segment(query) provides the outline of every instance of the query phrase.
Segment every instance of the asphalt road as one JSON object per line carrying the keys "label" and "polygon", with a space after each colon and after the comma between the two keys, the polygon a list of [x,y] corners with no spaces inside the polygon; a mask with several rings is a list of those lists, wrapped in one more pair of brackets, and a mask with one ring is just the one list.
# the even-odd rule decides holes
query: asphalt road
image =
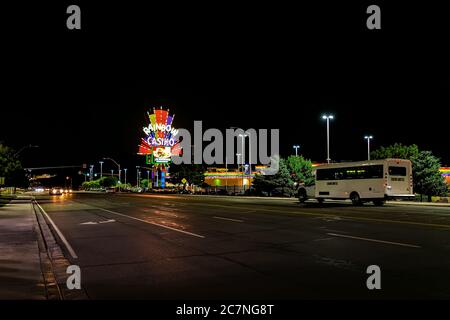
{"label": "asphalt road", "polygon": [[[376,207],[368,204],[362,207],[354,207],[348,203],[331,202],[320,205],[314,203],[300,204],[295,199],[268,199],[210,196],[162,195],[75,194],[67,196],[42,196],[39,202],[60,230],[73,250],[72,254],[63,244],[66,255],[71,263],[81,266],[82,286],[90,299],[278,299],[329,298],[336,299],[357,298],[369,299],[450,298],[450,207],[431,207],[399,204]],[[381,270],[381,290],[367,290],[368,265],[378,265]]]}

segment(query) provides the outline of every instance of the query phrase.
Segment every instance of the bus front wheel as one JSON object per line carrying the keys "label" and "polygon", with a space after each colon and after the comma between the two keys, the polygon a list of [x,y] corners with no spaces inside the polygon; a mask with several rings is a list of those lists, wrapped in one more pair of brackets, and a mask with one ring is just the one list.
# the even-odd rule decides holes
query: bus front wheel
{"label": "bus front wheel", "polygon": [[350,200],[351,200],[353,205],[357,206],[362,204],[361,198],[360,197],[358,193],[356,192],[352,192],[350,195]]}

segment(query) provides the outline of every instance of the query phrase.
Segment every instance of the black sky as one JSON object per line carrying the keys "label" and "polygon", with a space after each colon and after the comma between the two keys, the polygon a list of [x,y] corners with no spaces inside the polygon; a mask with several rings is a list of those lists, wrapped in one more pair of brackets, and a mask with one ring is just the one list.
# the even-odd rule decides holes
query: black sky
{"label": "black sky", "polygon": [[332,159],[359,160],[366,157],[365,133],[374,134],[373,147],[399,142],[407,144],[415,143],[441,157],[444,163],[450,164],[448,113],[450,98],[449,52],[448,43],[450,26],[446,8],[437,4],[379,3],[382,10],[382,30],[368,31],[365,26],[367,2],[349,4],[318,2],[314,5],[301,5],[275,2],[246,4],[225,2],[205,2],[181,5],[174,3],[153,5],[124,2],[96,4],[78,1],[82,10],[82,31],[67,31],[65,24],[67,3],[6,6],[2,27],[2,88],[0,116],[0,140],[16,148],[31,143],[40,145],[39,149],[25,151],[23,156],[26,166],[63,165],[93,162],[109,155],[131,165],[136,161],[136,146],[141,135],[141,127],[146,124],[145,112],[153,107],[166,106],[176,114],[175,126],[189,128],[194,120],[204,120],[204,127],[280,128],[282,155],[292,154],[292,144],[300,144],[303,155],[321,162],[326,156],[325,123],[319,118],[323,112],[332,112],[336,118],[332,125]]}

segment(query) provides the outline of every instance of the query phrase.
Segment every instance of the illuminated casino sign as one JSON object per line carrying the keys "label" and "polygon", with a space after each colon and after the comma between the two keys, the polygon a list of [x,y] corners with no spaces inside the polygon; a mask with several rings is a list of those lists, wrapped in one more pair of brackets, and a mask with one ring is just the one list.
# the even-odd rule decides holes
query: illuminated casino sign
{"label": "illuminated casino sign", "polygon": [[180,155],[181,151],[177,135],[179,131],[173,127],[173,120],[175,115],[170,115],[168,110],[163,110],[162,107],[159,109],[153,109],[153,114],[147,113],[148,117],[150,123],[145,127],[143,127],[143,131],[146,135],[145,138],[141,138],[138,154],[147,156],[147,164],[162,165],[170,163],[172,155]]}

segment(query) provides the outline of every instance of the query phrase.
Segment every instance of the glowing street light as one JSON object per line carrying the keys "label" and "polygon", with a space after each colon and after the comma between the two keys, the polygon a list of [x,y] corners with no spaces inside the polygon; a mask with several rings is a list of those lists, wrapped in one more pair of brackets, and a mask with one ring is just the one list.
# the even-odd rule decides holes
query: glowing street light
{"label": "glowing street light", "polygon": [[366,136],[363,138],[367,140],[368,156],[368,160],[370,160],[370,140],[373,139],[373,136],[369,135],[371,136]]}
{"label": "glowing street light", "polygon": [[298,145],[294,145],[293,147],[295,150],[295,155],[298,156],[298,149],[301,147]]}
{"label": "glowing street light", "polygon": [[330,133],[329,124],[330,120],[334,119],[334,116],[332,115],[323,115],[322,118],[323,119],[327,121],[327,159],[326,159],[328,164],[331,161],[330,156],[330,152],[329,148],[330,140]]}

